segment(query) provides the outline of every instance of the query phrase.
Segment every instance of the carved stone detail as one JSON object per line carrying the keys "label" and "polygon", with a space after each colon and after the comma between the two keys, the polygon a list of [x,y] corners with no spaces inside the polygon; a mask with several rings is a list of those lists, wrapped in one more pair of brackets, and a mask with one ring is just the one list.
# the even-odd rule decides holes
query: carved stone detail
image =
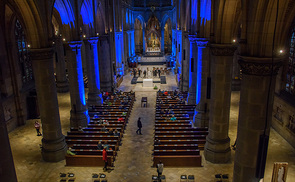
{"label": "carved stone detail", "polygon": [[66,45],[66,49],[74,51],[77,49],[80,49],[82,45],[82,41],[72,41],[68,42],[64,45]]}
{"label": "carved stone detail", "polygon": [[273,75],[277,75],[280,67],[281,67],[282,63],[281,59],[279,58],[274,58],[273,65],[272,67],[272,58],[264,58],[252,57],[248,57],[240,56],[238,61],[241,67],[242,71],[243,74],[248,75],[267,76]]}
{"label": "carved stone detail", "polygon": [[209,43],[208,39],[204,38],[198,38],[197,41],[197,46],[200,47],[208,47]]}
{"label": "carved stone detail", "polygon": [[84,43],[87,44],[91,44],[92,45],[97,44],[97,43],[99,39],[98,37],[91,37],[89,38],[84,40]]}
{"label": "carved stone detail", "polygon": [[236,47],[231,44],[211,44],[210,46],[212,54],[215,56],[233,56],[235,52],[236,48]]}
{"label": "carved stone detail", "polygon": [[29,54],[32,60],[42,60],[49,59],[53,58],[53,55],[54,51],[52,47],[48,47],[50,48],[33,49],[30,49],[30,53]]}

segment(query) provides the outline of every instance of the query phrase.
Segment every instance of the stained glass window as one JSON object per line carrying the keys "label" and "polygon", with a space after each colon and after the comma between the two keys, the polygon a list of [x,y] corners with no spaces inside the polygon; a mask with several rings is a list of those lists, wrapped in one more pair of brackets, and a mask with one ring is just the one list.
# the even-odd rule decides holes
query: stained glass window
{"label": "stained glass window", "polygon": [[295,95],[295,90],[294,86],[295,78],[295,27],[294,27],[291,39],[290,49],[290,53],[289,58],[287,71],[286,80],[286,91],[294,95]]}
{"label": "stained glass window", "polygon": [[23,84],[25,84],[33,80],[33,76],[32,63],[30,58],[28,55],[27,44],[24,31],[22,27],[22,26],[18,20],[16,20],[15,27],[15,35],[17,47],[18,60],[19,62],[22,75],[22,80]]}

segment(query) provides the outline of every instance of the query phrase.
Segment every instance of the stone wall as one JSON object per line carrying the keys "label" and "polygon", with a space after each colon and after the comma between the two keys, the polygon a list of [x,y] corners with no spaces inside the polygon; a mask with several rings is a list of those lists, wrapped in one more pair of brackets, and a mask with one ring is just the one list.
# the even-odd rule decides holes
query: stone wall
{"label": "stone wall", "polygon": [[295,123],[295,107],[293,106],[292,106],[285,101],[283,99],[276,95],[274,98],[273,112],[272,119],[272,127],[287,141],[295,148],[295,124],[290,124],[290,119],[294,118],[293,119],[293,123]]}

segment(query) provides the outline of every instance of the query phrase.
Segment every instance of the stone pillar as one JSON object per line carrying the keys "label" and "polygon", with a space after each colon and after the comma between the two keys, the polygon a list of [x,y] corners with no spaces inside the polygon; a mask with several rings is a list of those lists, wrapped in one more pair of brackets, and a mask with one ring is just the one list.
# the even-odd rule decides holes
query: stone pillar
{"label": "stone pillar", "polygon": [[165,48],[164,45],[165,47],[164,43],[165,44],[164,40],[165,42],[164,35],[165,35],[164,32],[165,32],[164,27],[162,27],[161,34],[160,43],[161,43],[160,47],[161,45],[161,51],[163,54],[164,56],[165,54]]}
{"label": "stone pillar", "polygon": [[88,111],[86,105],[84,86],[83,74],[82,65],[81,54],[81,50],[82,42],[80,41],[73,41],[68,43],[67,48],[67,52],[66,52],[68,60],[69,80],[70,88],[71,108],[71,112],[70,123],[71,127],[76,127],[80,126],[85,127],[87,126],[89,120]]}
{"label": "stone pillar", "polygon": [[62,93],[68,92],[69,90],[69,86],[68,81],[66,75],[66,70],[64,53],[64,49],[63,42],[61,37],[57,37],[55,40],[55,44],[56,60],[56,82],[57,92]]}
{"label": "stone pillar", "polygon": [[182,58],[181,56],[182,64],[182,81],[181,90],[184,91],[188,91],[189,89],[189,68],[190,50],[190,43],[188,37],[188,32],[182,32]]}
{"label": "stone pillar", "polygon": [[100,57],[99,62],[100,74],[101,86],[101,90],[110,92],[111,90],[112,92],[112,64],[110,54],[110,49],[109,36],[107,35],[102,35],[104,36],[100,36],[100,44],[99,53]]}
{"label": "stone pillar", "polygon": [[[2,104],[0,104],[0,149],[0,181],[6,182],[5,181],[13,182],[17,182],[17,179],[14,165],[13,156],[12,156],[10,144],[9,139],[6,122],[5,123],[5,118],[3,110]],[[0,102],[1,103],[2,103],[1,99]]]}
{"label": "stone pillar", "polygon": [[232,82],[232,91],[240,91],[241,82],[240,77],[240,67],[238,63],[238,51],[235,51],[233,62],[233,67]]}
{"label": "stone pillar", "polygon": [[230,138],[228,137],[229,121],[230,108],[231,90],[231,85],[233,56],[235,49],[232,45],[228,44],[214,44],[210,46],[212,55],[211,56],[211,71],[211,94],[209,120],[209,133],[206,139],[205,149],[204,151],[205,159],[213,163],[225,163],[229,162],[231,153],[230,146]]}
{"label": "stone pillar", "polygon": [[98,60],[98,52],[97,45],[98,39],[97,37],[93,37],[84,41],[85,45],[86,59],[87,68],[88,82],[88,97],[87,104],[90,105],[95,105],[99,104],[99,106],[102,102],[102,96],[100,90],[100,76]]}
{"label": "stone pillar", "polygon": [[190,72],[189,79],[189,92],[188,96],[187,101],[188,104],[192,105],[196,104],[196,90],[197,76],[197,72],[198,66],[197,68],[198,53],[197,40],[196,35],[189,35],[190,47],[190,53],[191,51],[189,62],[189,74]]}
{"label": "stone pillar", "polygon": [[[274,60],[273,71],[272,73],[272,58],[266,58],[248,57],[240,56],[239,60],[242,70],[243,78],[241,82],[241,86],[238,127],[237,144],[234,165],[234,169],[233,182],[246,182],[259,181],[259,179],[255,177],[260,136],[264,134],[269,136],[270,129],[270,125],[272,118],[273,101],[276,76],[281,65],[281,62],[277,59]],[[270,81],[271,83],[271,87],[269,91]],[[267,96],[270,90],[269,97]],[[267,102],[270,104],[267,106]]]}
{"label": "stone pillar", "polygon": [[145,30],[144,25],[142,25],[143,29],[142,28],[143,33],[142,31],[143,39],[143,55],[145,55],[146,49],[146,45],[145,47],[146,42],[145,35]]}
{"label": "stone pillar", "polygon": [[196,108],[194,118],[194,126],[199,127],[208,127],[209,123],[209,116],[208,118],[209,113],[208,110],[209,110],[208,106],[207,95],[207,79],[209,75],[209,63],[210,61],[209,56],[210,58],[209,53],[208,40],[204,38],[199,38],[197,39],[198,51],[197,72],[196,91]]}
{"label": "stone pillar", "polygon": [[42,156],[45,161],[52,162],[62,161],[65,157],[66,148],[67,148],[64,135],[62,134],[61,127],[59,111],[57,96],[56,87],[54,76],[53,55],[53,48],[45,48],[43,49],[31,49],[30,54],[32,61],[33,69],[35,77],[35,82],[40,113],[42,125],[43,132],[42,147]]}

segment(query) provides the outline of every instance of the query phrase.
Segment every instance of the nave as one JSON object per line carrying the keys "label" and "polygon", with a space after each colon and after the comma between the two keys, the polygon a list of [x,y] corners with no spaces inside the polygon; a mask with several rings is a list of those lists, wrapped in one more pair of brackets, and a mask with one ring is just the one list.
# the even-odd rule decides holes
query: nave
{"label": "nave", "polygon": [[[136,98],[130,118],[123,137],[122,144],[119,149],[113,172],[106,173],[110,182],[118,181],[131,182],[151,181],[151,176],[157,174],[156,168],[152,168],[152,156],[155,112],[156,100],[156,92],[151,88],[143,88],[140,84],[134,85],[130,84],[132,78],[130,74],[124,76],[124,80],[119,89],[126,91],[135,90]],[[39,145],[41,142],[41,137],[36,136],[35,130],[33,124],[34,121],[29,121],[26,125],[16,129],[9,134],[11,146],[15,164],[16,172],[19,181],[27,182],[48,181],[58,181],[60,172],[73,172],[76,176],[76,181],[91,181],[91,174],[103,172],[102,167],[67,167],[64,160],[56,163],[47,163],[42,161]],[[182,174],[190,175],[191,174],[195,175],[196,181],[208,182],[214,180],[214,175],[219,173],[224,174],[229,174],[230,181],[232,180],[234,151],[231,152],[231,162],[227,164],[213,164],[205,160],[203,156],[203,151],[201,151],[203,167],[189,168],[172,168],[164,167],[164,174],[169,182],[177,182]],[[272,172],[273,162],[278,161],[289,161],[288,180],[295,179],[294,155],[295,151],[278,133],[271,129],[269,147],[265,175],[265,181],[270,181]],[[70,99],[69,92],[65,94],[58,94],[59,107],[63,134],[66,134],[70,127],[69,119],[70,115]],[[231,140],[231,146],[236,138],[238,116],[239,92],[232,92],[229,133]],[[174,75],[171,74],[167,76],[167,85],[159,85],[162,90],[173,90],[177,88]],[[137,123],[138,116],[142,118],[143,127],[142,131],[143,135],[137,135],[135,132],[137,128]],[[140,107],[140,99],[145,96],[148,97],[148,108]]]}

